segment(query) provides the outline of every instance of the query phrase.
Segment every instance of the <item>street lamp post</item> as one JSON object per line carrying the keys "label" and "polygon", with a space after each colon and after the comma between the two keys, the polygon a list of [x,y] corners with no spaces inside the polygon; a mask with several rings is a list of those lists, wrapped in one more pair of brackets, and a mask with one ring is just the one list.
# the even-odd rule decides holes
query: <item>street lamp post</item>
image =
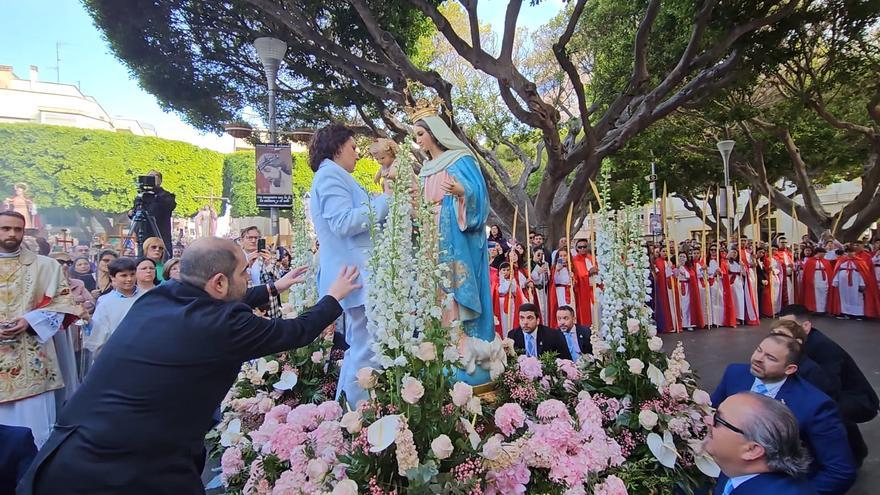
{"label": "street lamp post", "polygon": [[[268,113],[270,141],[272,145],[277,144],[277,133],[276,104],[275,100],[277,87],[276,83],[278,70],[287,50],[287,43],[276,38],[266,37],[256,38],[253,44],[263,66],[267,81],[269,100]],[[270,207],[271,235],[279,235],[279,207]]]}
{"label": "street lamp post", "polygon": [[717,142],[716,146],[722,156],[724,169],[724,183],[723,204],[719,206],[719,222],[721,216],[726,216],[728,220],[728,247],[729,247],[733,230],[734,219],[729,207],[730,202],[729,163],[729,159],[735,144],[734,140],[724,140]]}

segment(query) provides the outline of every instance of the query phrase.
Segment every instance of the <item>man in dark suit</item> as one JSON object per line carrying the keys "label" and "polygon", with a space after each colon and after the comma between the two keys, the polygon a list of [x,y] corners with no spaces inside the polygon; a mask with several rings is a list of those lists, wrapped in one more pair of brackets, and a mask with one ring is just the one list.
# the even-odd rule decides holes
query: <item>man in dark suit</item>
{"label": "man in dark suit", "polygon": [[60,413],[54,431],[19,486],[19,495],[153,494],[160,493],[190,494],[205,493],[200,477],[204,462],[203,439],[213,423],[212,415],[235,380],[243,361],[307,345],[343,313],[338,302],[356,288],[357,269],[346,268],[317,305],[294,319],[264,319],[254,315],[251,308],[265,303],[269,296],[302,281],[306,270],[298,268],[272,284],[248,290],[247,263],[240,249],[230,240],[202,238],[187,249],[181,260],[181,281],[163,284],[140,298],[113,334],[81,387]]}
{"label": "man in dark suit", "polygon": [[525,303],[519,307],[519,318],[520,326],[512,330],[508,335],[514,342],[514,348],[532,357],[537,357],[546,352],[555,352],[558,358],[571,360],[571,356],[565,339],[560,331],[539,324],[539,309],[535,304]]}
{"label": "man in dark suit", "polygon": [[573,361],[577,361],[581,356],[592,354],[592,346],[590,341],[591,331],[589,327],[575,324],[575,311],[571,306],[563,305],[558,308],[556,313],[557,323],[566,343]]}
{"label": "man in dark suit", "polygon": [[[828,375],[822,367],[803,352],[798,363],[797,376],[811,384],[823,392],[837,402],[840,389],[840,382]],[[802,326],[795,321],[783,319],[774,321],[771,325],[770,334],[777,335],[781,335],[796,339],[803,346],[807,338],[806,334]]]}
{"label": "man in dark suit", "polygon": [[796,375],[801,346],[795,339],[780,335],[767,335],[753,353],[750,364],[732,364],[727,367],[720,383],[712,395],[712,405],[717,407],[730,396],[743,391],[754,391],[783,402],[794,414],[799,424],[801,437],[807,444],[814,459],[809,477],[810,482],[819,494],[826,495],[844,494],[854,482],[856,477],[856,468],[846,439],[844,427],[835,404],[827,395]]}
{"label": "man in dark suit", "polygon": [[704,446],[707,453],[713,457],[722,471],[715,488],[714,495],[815,495],[816,491],[804,477],[809,469],[809,455],[800,442],[797,420],[788,408],[782,403],[760,394],[749,392],[740,392],[729,397],[720,405],[714,414],[706,418],[709,430]]}
{"label": "man in dark suit", "polygon": [[30,428],[17,426],[0,425],[0,494],[13,494],[19,481],[31,464],[37,452],[35,442]]}
{"label": "man in dark suit", "polygon": [[818,364],[840,388],[835,398],[846,428],[849,442],[858,465],[867,457],[868,449],[857,424],[870,421],[876,417],[880,408],[880,399],[872,386],[849,353],[826,335],[812,326],[810,310],[800,305],[790,305],[782,309],[782,318],[794,320],[801,325],[806,335],[805,353]]}

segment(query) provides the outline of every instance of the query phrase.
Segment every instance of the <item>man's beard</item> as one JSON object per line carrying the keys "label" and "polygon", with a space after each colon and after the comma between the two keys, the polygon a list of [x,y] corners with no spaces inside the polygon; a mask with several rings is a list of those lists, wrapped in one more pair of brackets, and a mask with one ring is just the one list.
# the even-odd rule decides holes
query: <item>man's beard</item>
{"label": "man's beard", "polygon": [[24,239],[20,240],[12,239],[8,239],[6,240],[0,241],[0,246],[5,250],[10,253],[18,251]]}

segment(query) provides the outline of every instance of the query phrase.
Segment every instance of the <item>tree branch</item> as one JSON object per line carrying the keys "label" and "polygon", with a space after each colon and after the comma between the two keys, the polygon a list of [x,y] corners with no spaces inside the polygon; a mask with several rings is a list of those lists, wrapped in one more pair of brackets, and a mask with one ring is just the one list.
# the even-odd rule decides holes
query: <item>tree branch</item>
{"label": "tree branch", "polygon": [[521,7],[522,0],[509,0],[507,8],[505,18],[504,32],[502,40],[502,44],[500,53],[499,60],[510,63],[512,62],[512,54],[514,42],[516,35],[516,30],[517,20]]}
{"label": "tree branch", "polygon": [[589,119],[590,112],[588,111],[584,86],[581,80],[580,74],[568,55],[567,46],[573,35],[576,27],[583,13],[587,0],[578,0],[569,19],[567,26],[557,43],[554,43],[552,48],[555,56],[558,62],[565,72],[573,87],[577,99],[582,127],[587,135],[592,132],[592,125]]}

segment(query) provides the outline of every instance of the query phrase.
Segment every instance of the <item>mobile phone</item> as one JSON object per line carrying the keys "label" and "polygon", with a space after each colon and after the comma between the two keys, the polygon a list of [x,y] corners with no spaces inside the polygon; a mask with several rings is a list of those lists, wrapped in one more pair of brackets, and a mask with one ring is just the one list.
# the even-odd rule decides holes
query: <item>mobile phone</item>
{"label": "mobile phone", "polygon": [[266,240],[261,238],[257,242],[257,249],[258,251],[262,251],[266,249]]}

